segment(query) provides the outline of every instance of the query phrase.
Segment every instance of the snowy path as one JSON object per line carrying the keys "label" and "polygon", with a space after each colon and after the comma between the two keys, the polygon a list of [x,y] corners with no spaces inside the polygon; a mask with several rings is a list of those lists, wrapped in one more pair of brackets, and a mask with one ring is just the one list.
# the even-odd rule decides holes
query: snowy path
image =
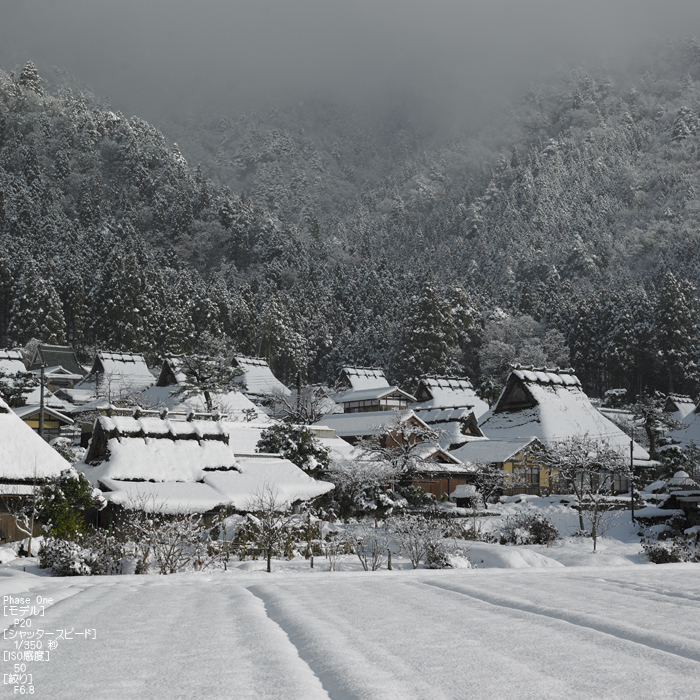
{"label": "snowy path", "polygon": [[[56,600],[36,626],[47,630],[97,628],[97,639],[61,641],[49,663],[31,663],[37,698],[80,700],[210,698],[348,699],[537,698],[674,698],[698,698],[700,674],[700,564],[655,567],[508,570],[414,571],[363,573],[227,573],[63,579],[39,578],[25,574],[0,577],[0,594],[48,596]],[[12,686],[2,685],[0,697],[12,697]]]}

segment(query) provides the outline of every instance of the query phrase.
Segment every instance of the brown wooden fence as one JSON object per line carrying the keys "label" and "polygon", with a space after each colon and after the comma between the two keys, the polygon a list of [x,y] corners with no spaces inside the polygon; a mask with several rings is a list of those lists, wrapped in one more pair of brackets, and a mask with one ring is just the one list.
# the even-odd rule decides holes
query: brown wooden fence
{"label": "brown wooden fence", "polygon": [[[26,538],[27,534],[18,527],[14,516],[9,513],[0,513],[0,543],[5,543],[18,541]],[[34,537],[42,534],[41,526],[37,523],[34,524]]]}

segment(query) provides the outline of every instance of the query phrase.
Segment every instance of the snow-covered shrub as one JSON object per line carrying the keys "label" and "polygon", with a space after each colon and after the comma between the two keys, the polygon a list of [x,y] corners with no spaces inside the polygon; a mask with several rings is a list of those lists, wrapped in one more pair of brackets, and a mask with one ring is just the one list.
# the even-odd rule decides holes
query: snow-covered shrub
{"label": "snow-covered shrub", "polygon": [[104,531],[94,530],[84,534],[78,535],[75,540],[68,540],[50,537],[45,538],[39,552],[39,568],[50,568],[53,576],[102,575],[122,573],[125,556],[124,545]]}
{"label": "snow-covered shrub", "polygon": [[450,563],[451,555],[449,549],[443,540],[434,540],[427,543],[425,554],[425,569],[437,569],[452,568]]}
{"label": "snow-covered shrub", "polygon": [[329,465],[329,450],[318,440],[307,426],[291,425],[287,423],[281,423],[273,425],[261,433],[261,437],[256,446],[256,451],[268,453],[280,453],[286,458],[305,471],[313,475],[317,474],[320,469],[326,469]]}
{"label": "snow-covered shrub", "polygon": [[322,543],[323,549],[323,553],[328,561],[329,567],[329,571],[335,571],[336,567],[337,559],[340,554],[350,554],[354,552],[354,544],[351,540],[343,534],[337,531],[331,531],[326,534]]}
{"label": "snow-covered shrub", "polygon": [[676,538],[653,542],[642,543],[642,548],[643,552],[651,562],[656,564],[690,562],[700,562],[700,546],[695,538],[690,538],[676,537]]}
{"label": "snow-covered shrub", "polygon": [[451,523],[449,530],[450,536],[457,539],[492,543],[497,540],[489,530],[486,530],[484,521],[479,519],[479,516],[487,515],[490,516],[495,514],[491,512],[480,513],[475,511],[475,515],[471,518],[467,520],[456,520]]}
{"label": "snow-covered shrub", "polygon": [[544,545],[559,537],[558,531],[551,521],[541,514],[535,513],[523,513],[506,517],[501,528],[500,543],[505,544],[523,545],[536,544]]}
{"label": "snow-covered shrub", "polygon": [[397,489],[397,491],[406,501],[409,506],[414,507],[418,507],[434,505],[436,503],[436,499],[435,495],[431,493],[427,493],[420,487],[409,485]]}
{"label": "snow-covered shrub", "polygon": [[82,460],[87,451],[85,448],[73,444],[73,442],[70,438],[64,437],[57,437],[50,441],[50,445],[65,459],[71,464],[74,464]]}
{"label": "snow-covered shrub", "polygon": [[427,518],[422,515],[408,515],[392,518],[390,524],[392,530],[402,550],[410,560],[414,569],[427,555],[428,550],[435,542],[439,542],[443,537],[449,535],[449,524],[445,519],[435,518]]}

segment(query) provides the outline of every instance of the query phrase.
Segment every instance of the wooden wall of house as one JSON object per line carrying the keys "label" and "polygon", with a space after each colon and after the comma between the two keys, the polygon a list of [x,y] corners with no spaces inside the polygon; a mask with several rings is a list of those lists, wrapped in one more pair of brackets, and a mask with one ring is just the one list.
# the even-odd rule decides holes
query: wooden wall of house
{"label": "wooden wall of house", "polygon": [[505,490],[505,495],[528,494],[539,495],[543,489],[549,489],[550,485],[550,471],[548,467],[542,463],[537,454],[528,451],[518,453],[510,460],[500,465],[504,470],[510,474],[519,474],[524,477],[524,483],[516,484],[511,488]]}
{"label": "wooden wall of house", "polygon": [[421,477],[417,476],[412,479],[411,485],[415,487],[420,487],[427,493],[432,493],[439,501],[444,494],[449,498],[450,493],[454,490],[457,485],[464,485],[470,482],[466,477],[460,477],[456,476],[452,477],[443,476],[429,477]]}

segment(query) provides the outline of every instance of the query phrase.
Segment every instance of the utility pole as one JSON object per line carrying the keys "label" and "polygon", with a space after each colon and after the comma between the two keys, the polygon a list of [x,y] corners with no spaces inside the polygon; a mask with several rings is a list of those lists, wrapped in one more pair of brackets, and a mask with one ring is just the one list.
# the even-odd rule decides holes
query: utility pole
{"label": "utility pole", "polygon": [[633,440],[630,440],[630,482],[631,504],[631,519],[633,524],[635,523],[634,506],[634,481],[635,475],[633,454],[634,444]]}
{"label": "utility pole", "polygon": [[44,388],[45,378],[45,365],[43,362],[40,366],[40,402],[39,425],[39,435],[43,440],[44,436],[44,414],[45,398],[44,394],[45,390]]}
{"label": "utility pole", "polygon": [[300,420],[301,406],[301,394],[302,380],[301,373],[300,369],[297,373],[296,382],[297,393],[296,400],[296,404],[297,420]]}

